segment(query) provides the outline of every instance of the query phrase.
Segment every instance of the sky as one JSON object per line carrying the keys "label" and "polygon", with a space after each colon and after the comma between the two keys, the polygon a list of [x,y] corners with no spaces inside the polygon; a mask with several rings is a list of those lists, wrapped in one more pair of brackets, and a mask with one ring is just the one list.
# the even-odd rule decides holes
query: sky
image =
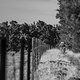
{"label": "sky", "polygon": [[0,23],[6,21],[16,20],[18,23],[24,23],[25,22],[29,24],[34,22],[32,21],[36,21],[35,22],[39,20],[41,20],[49,24],[53,24],[51,25],[56,24],[57,24],[59,20],[55,18],[57,12],[56,9],[60,8],[58,7],[58,3],[57,0],[0,0]]}

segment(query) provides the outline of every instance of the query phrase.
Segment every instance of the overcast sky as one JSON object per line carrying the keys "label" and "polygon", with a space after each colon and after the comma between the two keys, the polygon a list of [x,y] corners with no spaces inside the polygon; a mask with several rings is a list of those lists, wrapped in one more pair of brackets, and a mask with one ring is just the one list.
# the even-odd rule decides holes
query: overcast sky
{"label": "overcast sky", "polygon": [[57,21],[55,17],[56,15],[56,11],[57,13],[56,8],[57,10],[58,6],[57,2],[58,4],[57,0],[0,0],[0,22],[6,21],[7,20],[8,21],[15,20],[20,23],[22,23],[26,22],[30,24],[31,23],[34,21],[36,21],[41,20],[45,22],[53,25],[54,24],[58,23],[58,19]]}

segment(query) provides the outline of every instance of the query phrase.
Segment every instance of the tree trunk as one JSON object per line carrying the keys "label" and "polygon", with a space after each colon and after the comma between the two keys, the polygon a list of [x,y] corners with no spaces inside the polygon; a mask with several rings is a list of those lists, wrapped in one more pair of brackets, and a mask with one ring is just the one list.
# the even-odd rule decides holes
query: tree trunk
{"label": "tree trunk", "polygon": [[27,80],[30,80],[30,55],[32,47],[31,45],[32,43],[32,39],[30,38],[28,38],[28,55],[27,59],[28,57],[27,62]]}
{"label": "tree trunk", "polygon": [[1,61],[0,65],[1,63],[0,70],[0,80],[5,80],[6,78],[6,69],[5,71],[6,65],[6,50],[7,44],[6,46],[7,42],[6,38],[3,38],[1,41],[1,46],[0,44],[1,48],[1,52],[0,57],[1,55],[1,59],[0,63]]}
{"label": "tree trunk", "polygon": [[1,37],[0,39],[0,73],[1,71]]}
{"label": "tree trunk", "polygon": [[20,64],[20,80],[23,80],[24,76],[24,53],[25,41],[24,37],[22,37],[21,42],[21,51]]}

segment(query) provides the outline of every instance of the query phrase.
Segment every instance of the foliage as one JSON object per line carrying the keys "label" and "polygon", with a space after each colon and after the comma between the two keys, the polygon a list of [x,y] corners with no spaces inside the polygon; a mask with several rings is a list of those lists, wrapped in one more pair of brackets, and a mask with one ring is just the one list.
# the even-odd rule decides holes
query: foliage
{"label": "foliage", "polygon": [[49,24],[46,24],[46,23],[42,21],[38,21],[36,25],[37,25],[38,29],[38,33],[39,31],[41,35],[40,35],[39,39],[40,39],[47,44],[52,45],[50,46],[56,47],[57,43],[58,45],[59,39],[59,35],[56,29],[56,27]]}
{"label": "foliage", "polygon": [[26,38],[25,39],[25,49],[29,48],[28,47],[29,40],[34,37],[37,38],[41,39],[42,41],[48,44],[53,46],[54,48],[59,41],[59,35],[57,31],[56,27],[51,26],[53,25],[47,24],[44,22],[39,20],[37,23],[34,22],[30,25],[26,23],[20,24],[17,23],[19,22],[12,20],[11,22],[10,20],[10,24],[9,26],[8,21],[4,22],[3,21],[0,25],[0,38],[6,37],[7,39],[8,47],[7,48],[8,52],[9,50],[13,51],[17,51],[16,52],[20,50],[21,46],[21,43],[20,42],[22,37]]}
{"label": "foliage", "polygon": [[69,49],[73,50],[75,52],[80,52],[80,42],[79,44],[80,40],[80,0],[58,0],[59,4],[59,9],[57,9],[58,13],[57,12],[56,18],[59,18],[61,20],[59,21],[60,25],[58,27],[59,29],[61,41],[67,42],[65,43],[67,44]]}

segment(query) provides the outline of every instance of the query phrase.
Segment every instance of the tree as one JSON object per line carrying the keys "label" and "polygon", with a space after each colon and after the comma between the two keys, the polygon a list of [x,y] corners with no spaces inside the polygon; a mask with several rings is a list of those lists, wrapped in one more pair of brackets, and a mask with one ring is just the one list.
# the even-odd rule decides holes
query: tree
{"label": "tree", "polygon": [[57,31],[56,27],[49,24],[46,24],[46,23],[42,21],[38,21],[36,25],[37,25],[38,29],[38,33],[39,31],[41,35],[40,35],[39,39],[40,39],[45,43],[50,45],[51,46],[56,47],[57,43],[58,45],[59,39],[59,35]]}
{"label": "tree", "polygon": [[63,41],[68,45],[68,49],[70,49],[74,52],[80,52],[80,26],[79,28],[80,24],[80,0],[58,0],[59,4],[59,9],[57,9],[58,13],[57,12],[56,18],[59,18],[61,20],[59,22],[60,24],[58,28],[59,28],[60,37],[61,41]]}
{"label": "tree", "polygon": [[9,30],[9,47],[8,45],[9,50],[16,51],[16,52],[20,50],[21,46],[20,47],[21,43],[20,45],[21,35],[22,35],[20,31],[21,31],[21,26],[20,28],[21,24],[20,26],[16,21],[11,21],[9,27],[8,32]]}
{"label": "tree", "polygon": [[[10,26],[7,21],[0,24],[0,37],[2,40],[2,37],[6,37],[8,46],[7,51],[15,51],[15,53],[21,50],[21,55],[20,62],[21,60],[20,67],[20,72],[21,70],[20,75],[20,79],[23,80],[23,75],[24,59],[24,50],[27,50],[28,54],[27,55],[27,61],[28,59],[27,64],[27,71],[28,71],[27,75],[27,79],[30,80],[30,61],[31,63],[30,59],[30,55],[32,50],[32,39],[33,37],[41,39],[41,40],[47,44],[52,45],[54,47],[55,47],[59,40],[59,35],[57,31],[56,27],[51,26],[53,25],[47,24],[44,22],[39,20],[36,24],[35,21],[33,24],[29,25],[26,23],[22,24],[18,24],[17,21],[12,20],[10,23]],[[15,74],[15,70],[14,68],[14,72]]]}

